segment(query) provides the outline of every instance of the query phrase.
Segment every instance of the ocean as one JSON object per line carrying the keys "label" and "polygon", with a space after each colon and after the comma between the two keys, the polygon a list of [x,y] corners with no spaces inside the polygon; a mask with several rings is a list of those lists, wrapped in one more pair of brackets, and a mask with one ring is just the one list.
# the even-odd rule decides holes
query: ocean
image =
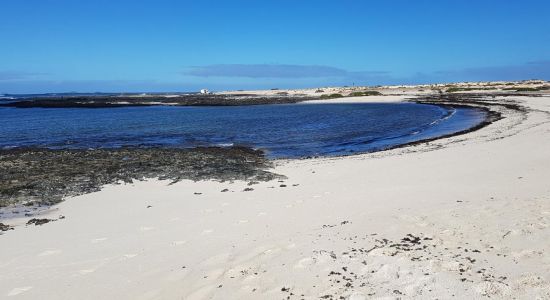
{"label": "ocean", "polygon": [[0,149],[10,149],[24,147],[41,147],[55,149],[78,149],[132,147],[161,147],[186,148],[208,146],[226,147],[236,145],[264,150],[269,158],[297,158],[313,156],[333,156],[376,151],[408,143],[463,131],[481,123],[487,115],[484,111],[468,108],[445,108],[433,105],[410,103],[371,103],[367,104],[305,104],[205,107],[161,106],[83,109],[61,108],[0,108]]}

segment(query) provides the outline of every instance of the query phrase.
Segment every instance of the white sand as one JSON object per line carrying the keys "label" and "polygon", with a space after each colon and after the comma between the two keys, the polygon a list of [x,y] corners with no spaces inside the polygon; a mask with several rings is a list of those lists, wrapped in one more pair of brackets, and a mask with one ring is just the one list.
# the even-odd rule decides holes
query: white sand
{"label": "white sand", "polygon": [[[0,298],[15,299],[284,299],[315,299],[327,295],[355,299],[378,298],[473,299],[488,296],[499,299],[550,299],[550,97],[513,97],[529,107],[539,109],[524,116],[516,113],[481,130],[465,135],[392,151],[342,158],[278,162],[274,172],[288,176],[283,188],[278,181],[253,185],[254,191],[242,192],[247,183],[183,182],[173,185],[154,180],[131,185],[109,186],[102,191],[69,199],[48,213],[51,218],[63,215],[67,218],[41,226],[18,226],[0,237]],[[396,246],[408,233],[421,238],[414,246]],[[20,219],[6,223],[21,224],[27,220]]]}
{"label": "white sand", "polygon": [[317,100],[311,100],[305,101],[302,103],[312,104],[316,104],[325,103],[323,104],[332,103],[391,103],[404,101],[408,99],[414,99],[415,97],[403,95],[394,95],[390,96],[379,96],[357,97],[349,97],[329,99]]}

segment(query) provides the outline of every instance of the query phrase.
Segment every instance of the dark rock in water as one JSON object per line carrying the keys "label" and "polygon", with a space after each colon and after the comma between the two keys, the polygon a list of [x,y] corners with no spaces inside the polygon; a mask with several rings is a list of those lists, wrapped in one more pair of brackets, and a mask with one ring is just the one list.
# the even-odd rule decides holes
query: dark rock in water
{"label": "dark rock in water", "polygon": [[0,223],[0,231],[6,231],[15,229],[12,227],[14,226],[11,226],[7,224]]}
{"label": "dark rock in water", "polygon": [[201,195],[203,194],[199,192],[195,192],[194,195]]}
{"label": "dark rock in water", "polygon": [[246,188],[242,191],[248,192],[246,191],[252,191],[255,189],[251,188]]}
{"label": "dark rock in water", "polygon": [[227,106],[248,105],[296,103],[302,101],[316,99],[319,97],[292,96],[288,95],[266,96],[256,95],[179,95],[175,97],[165,97],[157,95],[139,96],[99,95],[52,97],[38,97],[4,103],[0,103],[0,106],[23,108],[112,108],[118,107],[141,106],[175,105],[178,106]]}
{"label": "dark rock in water", "polygon": [[0,150],[0,207],[21,203],[31,202],[35,205],[50,205],[60,202],[63,198],[98,191],[103,185],[123,182],[128,183],[149,178],[156,178],[177,182],[183,179],[229,181],[237,180],[250,181],[267,181],[284,177],[268,171],[272,164],[261,151],[242,147],[219,148],[215,147],[204,147],[189,149],[139,148],[77,150],[53,150],[32,148],[24,149]]}
{"label": "dark rock in water", "polygon": [[226,189],[221,190],[221,192],[227,192],[230,190],[226,188]]}
{"label": "dark rock in water", "polygon": [[34,218],[30,220],[25,224],[28,225],[34,225],[39,226],[50,222],[55,220],[49,219],[45,219],[47,218],[40,219]]}

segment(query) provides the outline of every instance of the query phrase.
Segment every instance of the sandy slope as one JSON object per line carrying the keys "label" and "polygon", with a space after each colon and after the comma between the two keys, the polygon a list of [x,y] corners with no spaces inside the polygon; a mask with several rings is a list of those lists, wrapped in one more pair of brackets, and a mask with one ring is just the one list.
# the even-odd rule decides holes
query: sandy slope
{"label": "sandy slope", "polygon": [[278,162],[275,171],[288,177],[284,182],[270,182],[249,186],[255,190],[244,192],[247,183],[183,182],[173,185],[157,181],[106,187],[103,191],[67,200],[50,212],[50,217],[67,217],[42,226],[20,226],[0,237],[0,297],[20,299],[337,299],[341,296],[352,299],[381,298],[491,298],[550,299],[550,97],[515,99],[534,110],[526,114],[508,113],[506,118],[476,132],[427,144],[384,152],[343,158]]}

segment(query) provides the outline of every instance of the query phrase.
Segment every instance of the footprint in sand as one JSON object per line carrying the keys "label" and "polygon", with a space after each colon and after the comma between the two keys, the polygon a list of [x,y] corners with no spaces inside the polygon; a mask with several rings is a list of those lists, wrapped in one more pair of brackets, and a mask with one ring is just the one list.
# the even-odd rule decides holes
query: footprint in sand
{"label": "footprint in sand", "polygon": [[85,270],[81,270],[77,271],[80,273],[78,274],[84,275],[92,273],[96,271],[96,269],[83,269]]}
{"label": "footprint in sand", "polygon": [[211,280],[216,280],[225,274],[225,270],[220,268],[221,269],[216,269],[208,271],[206,274],[206,279]]}
{"label": "footprint in sand", "polygon": [[283,249],[279,248],[274,248],[272,249],[268,249],[262,252],[265,255],[273,255],[281,251]]}
{"label": "footprint in sand", "polygon": [[41,253],[37,255],[41,257],[43,256],[47,256],[59,254],[63,251],[56,249],[54,250],[48,250],[41,252],[43,253]]}
{"label": "footprint in sand", "polygon": [[190,300],[200,299],[204,299],[208,298],[215,289],[215,285],[205,285],[207,286],[203,286],[189,294],[185,297],[183,298]]}
{"label": "footprint in sand", "polygon": [[6,295],[10,297],[12,296],[16,296],[20,294],[28,291],[32,289],[34,287],[30,286],[26,286],[28,287],[20,287],[12,289],[12,290]]}
{"label": "footprint in sand", "polygon": [[478,293],[487,297],[491,298],[496,296],[498,298],[504,298],[506,297],[502,297],[510,292],[510,287],[503,283],[497,282],[481,282],[474,287],[474,290]]}
{"label": "footprint in sand", "polygon": [[[203,261],[202,262],[201,264],[206,266],[221,265],[227,264],[227,262],[231,259],[231,255],[228,253],[223,253],[210,257]],[[228,272],[231,271],[230,269]]]}
{"label": "footprint in sand", "polygon": [[355,293],[353,294],[347,299],[352,300],[365,300],[367,299],[365,295],[361,293]]}
{"label": "footprint in sand", "polygon": [[256,291],[260,289],[260,286],[254,285],[255,286],[247,285],[243,285],[240,287],[240,291],[245,293],[249,293],[251,291]]}
{"label": "footprint in sand", "polygon": [[294,266],[294,268],[301,269],[308,267],[315,264],[316,262],[315,258],[309,257],[305,257],[307,258],[300,259]]}

